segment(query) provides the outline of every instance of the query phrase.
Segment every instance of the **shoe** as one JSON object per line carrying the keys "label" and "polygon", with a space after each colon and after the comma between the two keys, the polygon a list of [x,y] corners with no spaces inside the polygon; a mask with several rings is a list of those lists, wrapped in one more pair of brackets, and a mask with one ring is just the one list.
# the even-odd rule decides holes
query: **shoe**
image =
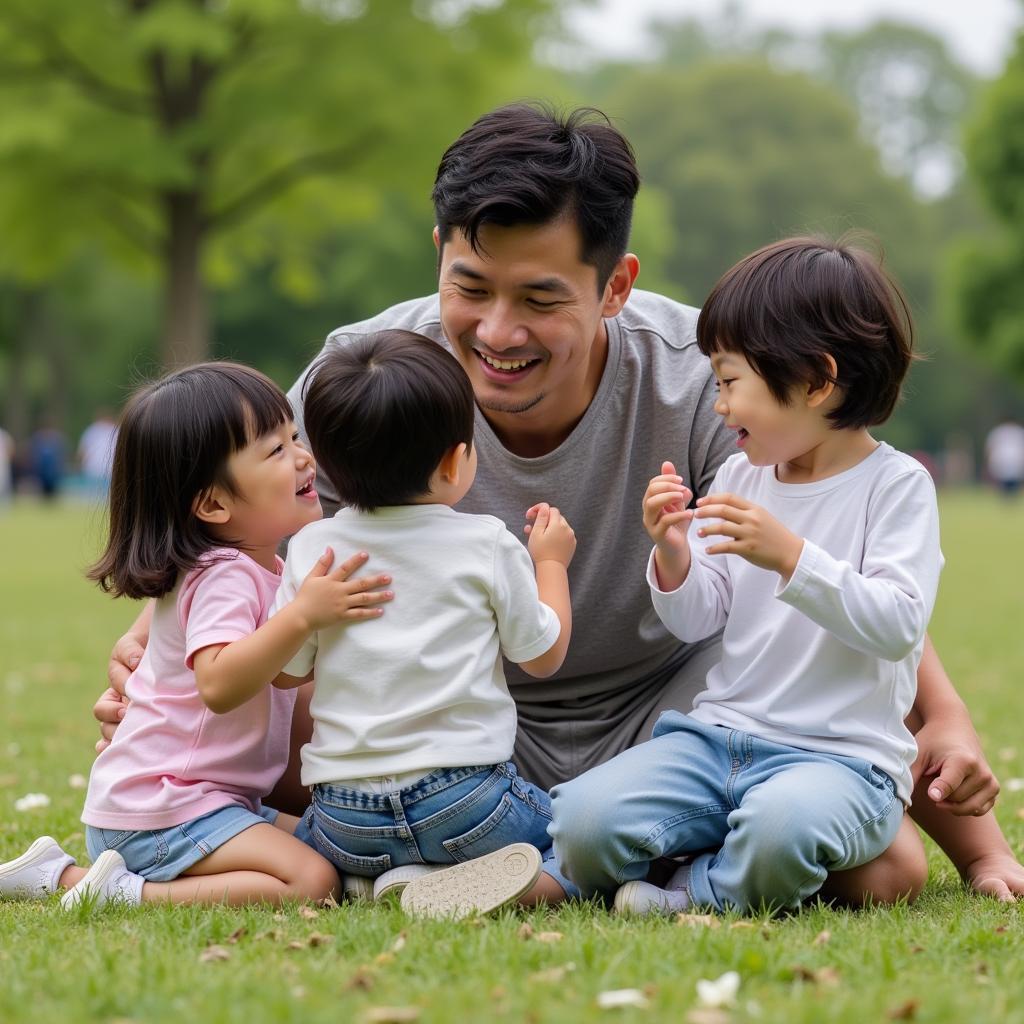
{"label": "shoe", "polygon": [[412,916],[459,919],[475,913],[486,914],[512,902],[532,888],[541,871],[542,858],[540,852],[530,844],[516,843],[479,858],[419,877],[408,884],[401,895],[401,908]]}
{"label": "shoe", "polygon": [[374,880],[368,877],[349,874],[343,874],[342,889],[344,897],[349,901],[370,900],[374,899]]}
{"label": "shoe", "polygon": [[397,867],[383,873],[374,880],[372,891],[372,897],[375,901],[393,895],[399,895],[415,879],[446,869],[444,865],[422,864],[409,864]]}
{"label": "shoe", "polygon": [[65,868],[76,863],[75,859],[66,853],[52,837],[43,836],[33,842],[26,852],[16,859],[0,865],[0,898],[12,900],[42,899],[59,889],[59,880]]}
{"label": "shoe", "polygon": [[128,871],[121,855],[113,850],[106,850],[100,855],[84,877],[61,897],[61,907],[66,910],[72,910],[84,903],[89,903],[94,910],[109,902],[118,901],[130,905],[138,905],[141,901],[143,878]]}
{"label": "shoe", "polygon": [[614,898],[614,912],[621,915],[633,915],[640,916],[656,914],[667,915],[687,911],[691,906],[686,889],[662,889],[644,881],[630,881],[619,887]]}

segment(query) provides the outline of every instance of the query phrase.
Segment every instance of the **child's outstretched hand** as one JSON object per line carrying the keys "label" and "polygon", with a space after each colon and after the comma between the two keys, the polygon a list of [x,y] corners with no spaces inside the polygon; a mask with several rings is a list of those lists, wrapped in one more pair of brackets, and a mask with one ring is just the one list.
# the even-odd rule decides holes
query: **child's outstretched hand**
{"label": "child's outstretched hand", "polygon": [[737,554],[756,566],[778,572],[784,581],[788,582],[801,555],[804,541],[763,509],[740,497],[729,494],[716,494],[697,499],[696,520],[718,519],[718,523],[702,524],[698,530],[698,536],[722,536],[724,541],[706,548],[708,554]]}
{"label": "child's outstretched hand", "polygon": [[301,615],[310,632],[325,628],[340,621],[376,618],[383,614],[383,609],[376,606],[394,599],[394,591],[381,589],[391,583],[391,577],[385,574],[353,578],[352,574],[368,560],[368,554],[362,551],[350,557],[334,570],[330,568],[334,559],[333,551],[329,546],[312,568],[300,587],[292,603],[295,612]]}
{"label": "child's outstretched hand", "polygon": [[675,591],[687,577],[690,565],[690,553],[685,526],[693,518],[694,512],[686,507],[693,494],[682,482],[682,478],[676,474],[673,463],[666,461],[662,463],[661,474],[651,479],[643,500],[643,520],[645,528],[655,545],[655,568],[659,586],[665,591]]}
{"label": "child's outstretched hand", "polygon": [[529,536],[528,550],[535,565],[543,561],[554,561],[568,567],[573,557],[576,546],[575,534],[570,525],[557,508],[544,503],[540,503],[527,510],[526,515],[528,522],[524,529]]}

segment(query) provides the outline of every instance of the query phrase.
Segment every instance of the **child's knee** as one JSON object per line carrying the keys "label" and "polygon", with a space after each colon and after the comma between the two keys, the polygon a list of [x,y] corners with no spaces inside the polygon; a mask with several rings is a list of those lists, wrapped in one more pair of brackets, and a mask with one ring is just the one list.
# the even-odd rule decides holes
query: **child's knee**
{"label": "child's knee", "polygon": [[340,878],[334,866],[324,858],[310,851],[311,855],[304,859],[295,875],[291,886],[299,898],[318,901],[337,895],[340,888]]}

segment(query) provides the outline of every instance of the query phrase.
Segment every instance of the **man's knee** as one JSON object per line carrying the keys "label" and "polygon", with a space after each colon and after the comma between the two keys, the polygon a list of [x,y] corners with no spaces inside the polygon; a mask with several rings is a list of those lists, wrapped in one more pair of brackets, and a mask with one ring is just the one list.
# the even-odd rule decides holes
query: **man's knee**
{"label": "man's knee", "polygon": [[890,847],[874,860],[849,870],[831,873],[822,891],[823,898],[838,901],[851,906],[890,904],[902,900],[911,902],[919,896],[927,882],[928,868],[926,853],[919,834],[909,817],[905,814],[900,829]]}

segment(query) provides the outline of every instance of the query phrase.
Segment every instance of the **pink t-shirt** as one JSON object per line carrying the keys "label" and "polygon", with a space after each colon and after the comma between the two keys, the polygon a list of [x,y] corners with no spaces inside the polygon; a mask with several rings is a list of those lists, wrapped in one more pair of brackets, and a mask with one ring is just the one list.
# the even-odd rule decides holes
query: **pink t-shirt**
{"label": "pink t-shirt", "polygon": [[216,560],[188,573],[172,592],[156,602],[149,641],[143,658],[126,685],[131,702],[110,746],[99,755],[93,765],[82,821],[95,827],[136,830],[162,829],[186,822],[233,803],[257,812],[262,798],[272,789],[288,763],[290,725],[297,691],[267,687],[245,704],[225,714],[215,714],[206,707],[198,693],[192,667],[193,654],[209,645],[230,643],[245,637],[265,622],[279,584],[282,562],[273,573],[235,549],[217,549],[209,554]]}

